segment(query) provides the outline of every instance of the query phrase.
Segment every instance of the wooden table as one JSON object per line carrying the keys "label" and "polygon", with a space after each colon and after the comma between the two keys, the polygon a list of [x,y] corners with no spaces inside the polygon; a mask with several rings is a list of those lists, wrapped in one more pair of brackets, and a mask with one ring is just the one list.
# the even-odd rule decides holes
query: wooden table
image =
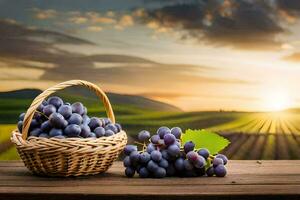
{"label": "wooden table", "polygon": [[116,199],[152,199],[156,200],[161,199],[237,199],[277,199],[300,200],[300,160],[296,161],[264,161],[258,162],[254,161],[230,161],[228,168],[228,175],[224,178],[211,177],[183,178],[148,179],[134,178],[126,178],[123,174],[124,169],[121,162],[116,162],[110,170],[106,173],[94,176],[74,178],[52,178],[32,176],[20,161],[7,162],[0,161],[0,200],[12,199],[16,200],[20,199],[41,200],[50,199],[61,200],[78,199],[82,200],[91,199],[107,199],[111,200]]}

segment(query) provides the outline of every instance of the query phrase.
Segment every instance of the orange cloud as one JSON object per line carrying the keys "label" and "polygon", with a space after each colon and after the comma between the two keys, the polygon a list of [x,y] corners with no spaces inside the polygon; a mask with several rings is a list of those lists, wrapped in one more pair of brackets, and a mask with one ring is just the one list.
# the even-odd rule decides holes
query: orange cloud
{"label": "orange cloud", "polygon": [[283,61],[284,60],[292,62],[300,62],[300,52],[296,52],[292,54],[287,56],[283,57]]}
{"label": "orange cloud", "polygon": [[81,16],[75,16],[77,17],[73,17],[69,19],[69,21],[74,23],[77,24],[83,24],[87,22],[89,20],[85,17]]}
{"label": "orange cloud", "polygon": [[90,26],[86,29],[89,31],[94,32],[99,32],[103,30],[103,28],[99,26]]}

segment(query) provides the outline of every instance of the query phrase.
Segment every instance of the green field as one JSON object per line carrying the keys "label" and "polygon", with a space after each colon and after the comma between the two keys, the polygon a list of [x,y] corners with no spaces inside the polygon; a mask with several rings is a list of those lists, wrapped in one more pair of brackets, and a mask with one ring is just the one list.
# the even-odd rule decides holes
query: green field
{"label": "green field", "polygon": [[[292,112],[266,113],[230,112],[184,112],[167,105],[134,96],[130,97],[126,96],[127,99],[119,95],[110,98],[112,102],[117,121],[121,123],[129,136],[129,142],[133,142],[137,133],[141,130],[146,129],[153,133],[155,132],[157,128],[164,125],[169,127],[178,126],[184,130],[189,128],[194,129],[207,129],[218,132],[231,141],[231,144],[223,151],[231,159],[300,159],[300,119],[300,112],[296,111]],[[15,126],[18,115],[26,109],[32,100],[31,96],[24,98],[20,98],[17,96],[4,96],[0,94],[0,107],[1,111],[0,116],[0,160],[10,160],[19,158],[15,149],[9,141],[10,135]],[[82,101],[88,108],[90,116],[105,116],[104,108],[95,97],[86,95],[72,95],[69,93],[64,93],[59,95],[71,102],[78,101]]]}

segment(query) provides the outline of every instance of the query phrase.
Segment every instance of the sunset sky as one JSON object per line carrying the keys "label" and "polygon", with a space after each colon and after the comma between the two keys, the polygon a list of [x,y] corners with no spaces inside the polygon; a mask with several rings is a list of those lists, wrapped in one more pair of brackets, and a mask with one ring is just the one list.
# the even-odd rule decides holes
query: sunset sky
{"label": "sunset sky", "polygon": [[22,88],[46,88],[61,81],[80,78],[98,83],[104,90],[119,93],[141,95],[172,104],[186,110],[245,110],[249,111],[278,110],[290,107],[300,107],[300,1],[296,0],[248,0],[238,1],[230,0],[192,1],[108,0],[97,1],[87,0],[57,0],[47,1],[27,0],[23,1],[11,0],[0,0],[0,90],[4,91]]}

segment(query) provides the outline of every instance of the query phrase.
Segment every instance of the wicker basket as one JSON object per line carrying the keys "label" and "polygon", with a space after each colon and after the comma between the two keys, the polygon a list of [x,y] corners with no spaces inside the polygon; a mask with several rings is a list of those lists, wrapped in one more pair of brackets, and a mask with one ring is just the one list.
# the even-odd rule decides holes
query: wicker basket
{"label": "wicker basket", "polygon": [[11,140],[16,146],[18,152],[26,167],[34,174],[48,176],[73,176],[97,174],[107,170],[117,158],[119,154],[123,149],[127,142],[126,132],[122,131],[114,135],[108,137],[94,138],[69,138],[63,139],[51,138],[27,137],[30,123],[36,110],[45,98],[57,91],[72,86],[80,85],[88,88],[94,92],[102,101],[105,107],[107,115],[114,124],[115,119],[111,105],[105,93],[96,85],[86,81],[78,80],[71,80],[54,86],[46,90],[35,98],[25,114],[22,134],[15,130],[12,135]]}

